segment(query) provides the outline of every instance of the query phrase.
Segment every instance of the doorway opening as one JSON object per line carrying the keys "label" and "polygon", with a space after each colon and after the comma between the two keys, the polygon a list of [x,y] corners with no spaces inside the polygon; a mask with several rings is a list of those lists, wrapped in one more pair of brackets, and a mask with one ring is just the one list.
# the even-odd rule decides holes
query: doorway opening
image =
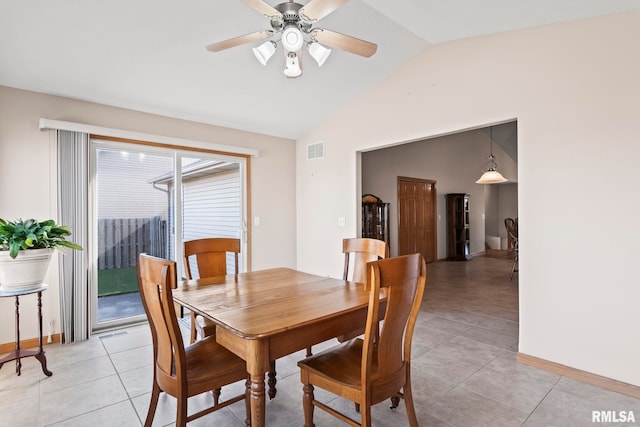
{"label": "doorway opening", "polygon": [[[500,172],[510,181],[505,184],[482,185],[474,183],[480,176],[488,154],[491,137],[490,128],[485,125],[481,127],[364,152],[360,156],[361,194],[375,194],[384,200],[393,201],[399,200],[398,187],[398,177],[412,177],[425,180],[437,181],[437,192],[435,196],[436,260],[444,260],[447,256],[447,226],[446,195],[452,193],[466,193],[470,195],[469,208],[469,252],[472,257],[487,253],[487,249],[506,250],[508,243],[504,217],[518,217],[517,122],[513,120],[493,125],[493,150]],[[400,207],[397,202],[390,205],[389,218],[391,233],[390,252],[392,257],[400,254]]]}

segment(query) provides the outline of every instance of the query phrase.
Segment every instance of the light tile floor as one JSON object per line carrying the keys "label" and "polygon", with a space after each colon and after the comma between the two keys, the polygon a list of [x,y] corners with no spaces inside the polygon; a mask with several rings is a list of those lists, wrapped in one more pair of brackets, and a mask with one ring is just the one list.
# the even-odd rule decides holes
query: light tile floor
{"label": "light tile floor", "polygon": [[[637,422],[623,425],[640,425],[640,400],[635,399],[517,363],[518,327],[518,282],[509,280],[511,260],[477,256],[470,262],[441,262],[428,265],[427,291],[414,337],[412,374],[416,407],[421,426],[591,426],[592,410],[633,411]],[[46,347],[48,365],[54,376],[45,378],[38,362],[32,358],[23,360],[23,376],[16,376],[12,362],[0,369],[0,426],[140,426],[146,417],[152,381],[152,348],[148,326],[144,325],[94,336],[89,341],[67,345],[50,345]],[[301,388],[296,362],[303,357],[303,351],[277,360],[278,396],[267,403],[267,426],[303,425]],[[213,425],[231,427],[244,425],[244,403],[240,402],[188,424],[192,426]],[[386,403],[374,407],[374,426],[407,426],[403,402],[396,411],[389,410]],[[153,426],[170,426],[175,419],[175,400],[162,394]],[[319,390],[316,396],[355,416],[351,403]],[[316,426],[344,426],[339,421],[317,409],[315,416]],[[203,394],[189,400],[191,412],[210,404],[209,394]],[[232,396],[244,386],[238,383],[223,389],[223,396]],[[315,352],[334,343],[329,342],[314,347]]]}

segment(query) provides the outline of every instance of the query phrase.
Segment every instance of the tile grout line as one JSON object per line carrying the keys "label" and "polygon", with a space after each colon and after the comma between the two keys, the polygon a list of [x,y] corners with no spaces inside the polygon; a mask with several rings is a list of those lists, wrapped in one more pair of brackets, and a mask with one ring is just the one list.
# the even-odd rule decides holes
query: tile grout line
{"label": "tile grout line", "polygon": [[[500,353],[480,369],[472,374],[463,381],[464,382],[480,371],[486,368],[490,370],[499,374],[500,372],[488,367],[490,363],[497,359],[501,356],[507,353],[514,353],[507,349],[502,349],[504,350]],[[517,408],[507,403],[503,403],[494,399],[490,396],[485,395],[481,392],[470,390],[470,392],[477,394],[494,402],[506,405],[507,406],[515,411],[524,412]],[[563,377],[560,377],[549,390],[532,411],[528,413],[523,423],[528,419],[535,410],[551,391],[560,380]]]}
{"label": "tile grout line", "polygon": [[542,403],[546,400],[547,396],[551,393],[560,381],[562,380],[563,376],[559,376],[558,380],[557,380],[545,395],[537,404],[535,407],[528,415],[521,425],[522,426],[524,426],[529,419]]}
{"label": "tile grout line", "polygon": [[[104,349],[115,372],[121,385],[122,386],[127,397],[127,399],[133,410],[141,426],[144,425],[133,403],[132,398],[123,381],[119,371],[116,366],[112,358],[112,354],[108,350],[102,338],[99,339]],[[124,335],[124,333],[119,334],[113,334],[106,337],[106,338],[115,337],[120,335]]]}
{"label": "tile grout line", "polygon": [[[105,353],[113,367],[116,374],[124,390],[127,395],[127,399],[117,402],[115,402],[110,405],[104,406],[79,414],[74,415],[74,416],[57,421],[53,424],[44,424],[40,421],[41,415],[41,404],[42,400],[39,393],[38,422],[41,427],[53,425],[70,420],[92,413],[96,412],[105,408],[108,408],[126,401],[127,400],[131,401],[130,400],[129,394],[124,386],[117,370],[111,358],[111,355],[106,348],[102,339],[98,339],[104,349]],[[75,384],[78,385],[85,384],[96,380],[95,378],[94,380],[88,381],[81,383]],[[42,378],[38,382],[40,392]],[[99,379],[108,378],[110,375],[98,378]],[[103,356],[97,356],[91,359],[98,358]],[[134,409],[135,412],[135,406]]]}

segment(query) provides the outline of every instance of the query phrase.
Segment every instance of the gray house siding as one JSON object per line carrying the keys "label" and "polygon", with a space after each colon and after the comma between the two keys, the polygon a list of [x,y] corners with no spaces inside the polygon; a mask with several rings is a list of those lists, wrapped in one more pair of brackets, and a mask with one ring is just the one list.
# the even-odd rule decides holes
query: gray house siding
{"label": "gray house siding", "polygon": [[149,181],[173,168],[173,161],[171,157],[125,152],[118,150],[99,149],[96,156],[97,176],[97,205],[99,218],[147,218],[157,216],[161,216],[166,219],[168,205],[167,204],[167,193],[153,187]]}
{"label": "gray house siding", "polygon": [[[239,168],[193,179],[183,180],[183,235],[185,241],[201,238],[220,237],[241,238],[241,186]],[[230,254],[227,258],[227,268],[229,273],[234,273],[234,260]],[[173,233],[170,237],[170,248],[171,256],[174,257],[174,237]],[[190,265],[193,274],[197,277],[197,268],[192,261]],[[173,228],[173,218],[171,218],[170,227]]]}

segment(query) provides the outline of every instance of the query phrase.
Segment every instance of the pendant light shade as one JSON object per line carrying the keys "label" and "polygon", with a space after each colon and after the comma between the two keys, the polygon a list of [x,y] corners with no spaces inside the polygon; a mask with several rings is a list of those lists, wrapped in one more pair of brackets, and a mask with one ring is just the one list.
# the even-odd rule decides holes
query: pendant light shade
{"label": "pendant light shade", "polygon": [[255,56],[261,64],[266,66],[268,60],[272,57],[275,52],[276,47],[276,43],[272,41],[266,41],[257,48],[253,48],[253,52]]}
{"label": "pendant light shade", "polygon": [[318,64],[318,66],[322,66],[328,57],[332,50],[326,48],[318,43],[316,42],[311,42],[307,45],[308,49],[310,55],[315,59]]}
{"label": "pendant light shade", "polygon": [[496,170],[489,170],[483,174],[476,182],[478,184],[491,184],[500,183],[508,181],[507,179],[503,177],[501,173]]}
{"label": "pendant light shade", "polygon": [[495,161],[495,157],[493,156],[492,149],[493,137],[492,135],[493,127],[490,127],[490,155],[488,156],[488,160],[485,171],[482,175],[476,182],[478,184],[493,184],[506,182],[508,181],[501,173],[497,171],[497,165]]}
{"label": "pendant light shade", "polygon": [[291,78],[299,77],[302,73],[297,56],[295,52],[289,52],[287,56],[286,63],[286,67],[284,71],[285,76]]}

